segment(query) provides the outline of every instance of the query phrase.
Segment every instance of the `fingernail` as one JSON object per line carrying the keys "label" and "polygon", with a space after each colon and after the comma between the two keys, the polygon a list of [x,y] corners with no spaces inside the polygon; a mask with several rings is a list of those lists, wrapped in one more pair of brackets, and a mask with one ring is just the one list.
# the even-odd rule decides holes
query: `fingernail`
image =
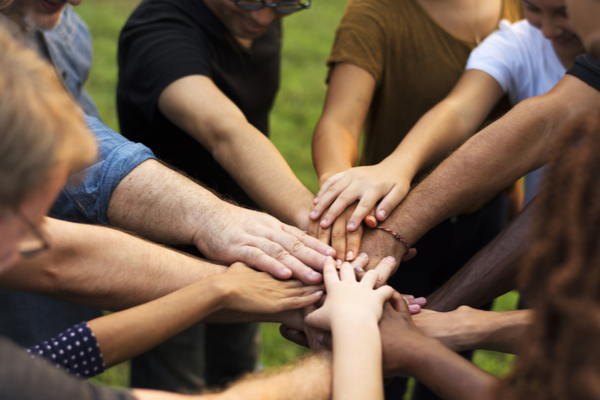
{"label": "fingernail", "polygon": [[391,256],[389,256],[385,258],[387,259],[385,260],[393,261],[391,262],[396,262],[395,258]]}
{"label": "fingernail", "polygon": [[368,259],[368,255],[366,253],[362,252],[359,254],[359,258],[360,257],[367,259]]}
{"label": "fingernail", "polygon": [[326,226],[329,222],[329,220],[328,219],[324,219],[323,221],[322,219],[320,226],[321,224],[321,228],[322,227]]}
{"label": "fingernail", "polygon": [[416,312],[420,311],[420,306],[416,304],[412,304],[414,305],[409,305],[408,307],[411,312]]}
{"label": "fingernail", "polygon": [[417,304],[421,305],[425,305],[427,303],[426,298],[422,297],[418,297],[420,298],[416,298],[415,300],[417,303]]}
{"label": "fingernail", "polygon": [[355,229],[356,228],[356,224],[353,222],[352,222],[347,225],[347,230],[351,231]]}
{"label": "fingernail", "polygon": [[358,266],[355,266],[354,269],[355,272],[358,273],[363,273],[364,271],[363,269]]}
{"label": "fingernail", "polygon": [[346,260],[348,261],[352,261],[354,259],[354,255],[353,251],[348,251],[346,256]]}
{"label": "fingernail", "polygon": [[379,217],[383,219],[386,217],[387,213],[383,210],[379,210],[378,213]]}
{"label": "fingernail", "polygon": [[314,211],[312,211],[309,213],[309,217],[312,218],[316,217],[316,213],[317,215],[316,211],[312,210]]}
{"label": "fingernail", "polygon": [[309,278],[312,279],[316,279],[321,275],[315,271],[313,271],[309,274]]}
{"label": "fingernail", "polygon": [[313,204],[317,205],[316,204],[318,203],[319,199],[319,197],[315,197],[314,201],[313,199]]}
{"label": "fingernail", "polygon": [[337,259],[336,262],[337,267],[338,269],[340,268],[342,264],[342,260],[341,259]]}
{"label": "fingernail", "polygon": [[405,298],[410,299],[414,299],[414,296],[412,295],[404,295]]}
{"label": "fingernail", "polygon": [[320,297],[322,296],[324,292],[322,291],[319,291],[315,292],[314,296],[316,297]]}
{"label": "fingernail", "polygon": [[326,252],[326,254],[328,257],[332,257],[333,254],[335,254],[335,250],[334,249],[330,247]]}

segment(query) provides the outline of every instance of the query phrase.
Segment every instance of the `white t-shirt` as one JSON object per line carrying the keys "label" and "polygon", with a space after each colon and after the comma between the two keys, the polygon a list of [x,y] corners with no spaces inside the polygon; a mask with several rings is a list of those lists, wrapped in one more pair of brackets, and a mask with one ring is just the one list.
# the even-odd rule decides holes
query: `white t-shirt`
{"label": "white t-shirt", "polygon": [[[500,30],[493,32],[477,47],[472,51],[467,63],[466,69],[476,69],[486,72],[494,78],[508,95],[510,101],[513,106],[525,99],[544,94],[550,90],[565,75],[566,70],[555,53],[550,40],[546,39],[538,28],[534,27],[525,20],[511,24],[506,20],[502,20],[499,25]],[[537,193],[542,179],[544,167],[525,175],[525,204],[529,203]]]}
{"label": "white t-shirt", "polygon": [[509,96],[510,101],[513,106],[525,99],[544,94],[557,84],[560,79],[565,75],[566,70],[555,53],[550,40],[544,38],[542,32],[524,20],[511,24],[507,20],[502,20],[499,25],[500,30],[493,32],[477,47],[471,53],[467,63],[466,69],[477,69],[485,72],[492,76]]}

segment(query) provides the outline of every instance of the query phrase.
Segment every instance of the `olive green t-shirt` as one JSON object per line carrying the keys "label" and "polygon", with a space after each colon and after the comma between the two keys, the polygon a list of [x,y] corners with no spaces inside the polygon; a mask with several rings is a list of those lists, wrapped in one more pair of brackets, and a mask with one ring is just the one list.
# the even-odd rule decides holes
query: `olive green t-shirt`
{"label": "olive green t-shirt", "polygon": [[[392,152],[421,116],[446,97],[463,73],[469,54],[476,44],[457,39],[439,26],[415,0],[350,0],[336,35],[332,51],[328,61],[330,67],[339,62],[353,64],[369,72],[376,79],[376,86],[365,129],[366,134],[365,143],[361,164],[372,164],[379,163]],[[521,0],[503,0],[501,18],[512,22],[522,19]],[[508,103],[504,102],[505,107],[504,112],[508,111]]]}

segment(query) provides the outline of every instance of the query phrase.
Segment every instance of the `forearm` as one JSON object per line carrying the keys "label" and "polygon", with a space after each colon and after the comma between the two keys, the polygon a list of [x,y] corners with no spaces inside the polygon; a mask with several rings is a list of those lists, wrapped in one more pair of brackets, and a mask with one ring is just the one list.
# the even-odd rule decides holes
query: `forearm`
{"label": "forearm", "polygon": [[462,207],[484,198],[506,187],[528,172],[538,168],[547,162],[551,134],[554,128],[548,116],[548,109],[534,100],[527,100],[522,102],[502,118],[470,139],[436,169],[432,174],[413,190],[388,219],[386,224],[400,232],[409,243],[415,243],[423,234],[443,220],[457,212]]}
{"label": "forearm", "polygon": [[333,400],[368,399],[383,399],[383,391],[381,343],[377,321],[367,322],[355,320],[349,323],[333,323],[332,327],[333,343]]}
{"label": "forearm", "polygon": [[464,358],[450,350],[437,341],[431,340],[421,351],[420,359],[413,369],[412,375],[440,397],[446,400],[478,400],[495,399],[498,388],[500,384],[500,380],[476,366]]}
{"label": "forearm", "polygon": [[325,116],[323,116],[316,126],[312,142],[312,147],[313,163],[319,179],[320,186],[329,178],[337,173],[350,169],[356,165],[358,158],[358,145],[353,135],[336,121],[332,121]]}
{"label": "forearm", "polygon": [[501,312],[483,311],[466,306],[462,306],[453,311],[440,313],[424,310],[413,317],[414,322],[423,334],[431,338],[437,339],[450,349],[457,352],[469,350],[483,349],[515,354],[519,352],[524,333],[531,323],[532,319],[532,310],[522,310]]}
{"label": "forearm", "polygon": [[422,116],[390,156],[383,160],[381,164],[392,170],[401,171],[405,178],[410,182],[418,172],[443,160],[451,152],[460,146],[474,133],[480,123],[479,119],[475,118],[468,120],[464,119],[458,107],[450,101],[443,101]]}
{"label": "forearm", "polygon": [[272,215],[284,222],[306,230],[308,226],[308,216],[314,196],[297,178],[283,157],[270,140],[244,120],[240,121],[231,121],[229,126],[221,128],[231,132],[244,132],[234,137],[225,137],[214,145],[212,153],[215,158],[255,202]]}
{"label": "forearm", "polygon": [[215,398],[254,400],[312,400],[329,399],[331,395],[331,353],[324,352],[304,358],[294,365],[286,367],[271,374],[267,373],[249,377],[239,382]]}
{"label": "forearm", "polygon": [[206,148],[220,165],[224,168],[256,203],[278,218],[288,223],[307,228],[308,222],[307,215],[314,196],[301,184],[274,145],[260,131],[250,124],[242,112],[214,83],[208,76],[192,75],[180,79],[172,83],[161,93],[158,103],[159,109],[167,118]]}
{"label": "forearm", "polygon": [[127,360],[152,348],[203,319],[207,315],[218,309],[225,294],[214,277],[208,277],[187,287],[145,304],[98,318],[88,322],[89,327],[94,333],[101,350],[106,368]]}
{"label": "forearm", "polygon": [[2,287],[44,294],[59,299],[110,310],[121,310],[158,298],[208,276],[225,271],[226,267],[206,262],[163,247],[110,228],[70,223],[49,218],[45,229],[48,234],[51,246],[47,252],[33,259],[21,261],[18,266],[2,276],[0,283]]}
{"label": "forearm", "polygon": [[438,311],[451,311],[462,305],[478,307],[511,290],[516,287],[516,278],[520,259],[527,249],[529,229],[534,218],[537,201],[534,199],[496,238],[480,251],[443,286],[427,298],[427,308]]}
{"label": "forearm", "polygon": [[148,160],[131,171],[117,186],[110,199],[107,213],[110,224],[158,242],[176,244],[193,244],[194,237],[199,227],[210,226],[211,220],[215,215],[228,206],[211,192],[183,175],[154,160]]}

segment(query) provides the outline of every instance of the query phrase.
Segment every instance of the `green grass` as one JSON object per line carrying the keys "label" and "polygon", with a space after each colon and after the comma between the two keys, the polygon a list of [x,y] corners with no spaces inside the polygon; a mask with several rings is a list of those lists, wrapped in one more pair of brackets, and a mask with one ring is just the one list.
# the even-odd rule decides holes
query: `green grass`
{"label": "green grass", "polygon": [[[326,89],[325,80],[327,71],[325,65],[335,31],[345,7],[346,0],[316,0],[310,9],[284,19],[284,31],[281,87],[271,117],[271,138],[300,180],[311,190],[317,191],[318,183],[312,164],[310,145],[312,133],[321,112]],[[117,71],[116,52],[118,34],[130,13],[138,4],[140,0],[96,0],[83,2],[76,9],[89,26],[94,40],[94,66],[86,87],[95,101],[106,124],[115,130],[119,131],[115,107]],[[289,342],[281,337],[276,324],[263,324],[261,361],[267,369],[288,363],[305,353],[305,349]],[[508,369],[512,358],[503,354],[477,351],[475,361],[486,370],[499,375],[504,375]],[[128,386],[128,364],[124,363],[105,372],[94,381],[117,387]],[[495,307],[499,309],[510,309],[510,303],[514,303],[515,294],[510,294],[497,301]]]}

